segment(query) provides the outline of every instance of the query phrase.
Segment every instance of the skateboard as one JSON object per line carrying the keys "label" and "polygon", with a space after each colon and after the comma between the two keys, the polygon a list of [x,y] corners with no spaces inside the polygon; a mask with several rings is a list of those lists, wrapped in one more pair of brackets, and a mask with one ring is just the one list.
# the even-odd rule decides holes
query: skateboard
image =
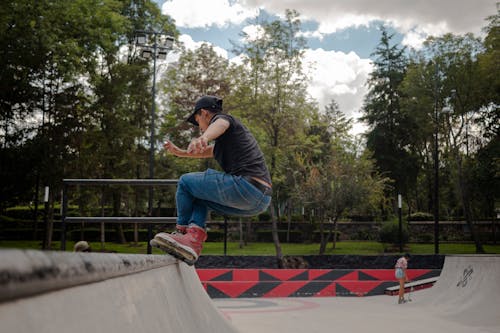
{"label": "skateboard", "polygon": [[163,238],[156,237],[150,240],[150,245],[154,247],[158,248],[167,253],[191,266],[198,260],[192,253],[181,247],[176,243],[170,242]]}

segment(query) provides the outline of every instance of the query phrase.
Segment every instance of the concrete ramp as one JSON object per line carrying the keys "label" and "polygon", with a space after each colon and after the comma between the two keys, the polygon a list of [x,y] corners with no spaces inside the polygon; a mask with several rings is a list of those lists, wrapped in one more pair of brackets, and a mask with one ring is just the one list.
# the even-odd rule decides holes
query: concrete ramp
{"label": "concrete ramp", "polygon": [[498,325],[500,321],[500,256],[476,255],[462,256],[447,256],[440,276],[435,285],[418,296],[420,306],[424,306],[430,312],[464,324],[489,326]]}
{"label": "concrete ramp", "polygon": [[23,332],[55,333],[60,332],[82,333],[95,332],[156,332],[197,332],[237,332],[234,328],[221,314],[207,295],[200,282],[194,268],[181,263],[169,256],[49,252],[13,250],[0,250],[0,332],[18,333]]}
{"label": "concrete ramp", "polygon": [[[397,304],[397,296],[382,295],[366,297],[299,297],[277,298],[224,298],[214,299],[215,303],[242,333],[273,333],[277,332],[298,333],[348,332],[353,333],[379,332],[390,333],[441,333],[445,332],[460,333],[500,333],[500,256],[465,256],[447,256],[438,282],[431,288],[411,293],[412,301],[404,304]],[[413,262],[419,259],[415,256]]]}

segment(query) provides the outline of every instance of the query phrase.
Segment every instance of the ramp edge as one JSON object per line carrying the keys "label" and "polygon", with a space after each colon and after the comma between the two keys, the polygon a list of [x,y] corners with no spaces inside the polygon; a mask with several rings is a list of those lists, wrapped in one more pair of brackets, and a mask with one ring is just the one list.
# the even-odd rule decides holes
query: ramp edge
{"label": "ramp edge", "polygon": [[79,253],[10,249],[1,249],[0,254],[0,302],[31,296],[47,292],[122,276],[178,263],[176,259],[170,256],[162,255],[147,255],[104,253]]}

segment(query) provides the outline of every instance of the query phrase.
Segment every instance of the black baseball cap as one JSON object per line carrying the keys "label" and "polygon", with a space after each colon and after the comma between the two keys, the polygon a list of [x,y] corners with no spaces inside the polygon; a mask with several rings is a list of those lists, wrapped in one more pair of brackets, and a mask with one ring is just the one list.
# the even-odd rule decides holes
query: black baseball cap
{"label": "black baseball cap", "polygon": [[195,114],[201,109],[206,109],[213,112],[222,112],[222,107],[223,101],[221,98],[214,96],[208,95],[206,95],[201,97],[197,100],[195,105],[194,110],[191,115],[186,120],[196,126],[200,126],[199,125],[195,119]]}

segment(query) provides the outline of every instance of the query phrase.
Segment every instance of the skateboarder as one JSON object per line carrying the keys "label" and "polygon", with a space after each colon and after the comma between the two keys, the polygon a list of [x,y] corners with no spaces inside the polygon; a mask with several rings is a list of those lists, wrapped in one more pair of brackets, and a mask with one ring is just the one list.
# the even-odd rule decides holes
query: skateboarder
{"label": "skateboarder", "polygon": [[406,254],[397,260],[395,267],[395,276],[399,281],[399,295],[398,304],[406,303],[405,302],[404,298],[405,286],[405,282],[409,282],[408,276],[407,275],[407,271],[408,261],[411,257],[409,253],[406,253]]}
{"label": "skateboarder", "polygon": [[230,115],[223,113],[223,100],[215,96],[203,96],[196,101],[194,110],[187,121],[200,128],[202,135],[192,139],[188,147],[184,150],[167,140],[164,146],[167,151],[178,157],[201,158],[215,158],[223,171],[208,169],[203,172],[196,172],[185,174],[179,178],[176,196],[176,202],[178,214],[176,231],[172,233],[158,233],[151,242],[152,245],[160,248],[191,265],[198,259],[207,236],[205,228],[205,222],[208,211],[214,211],[222,215],[241,216],[250,216],[259,214],[267,209],[271,200],[272,188],[270,175],[262,152],[253,136],[245,126],[237,119]]}

